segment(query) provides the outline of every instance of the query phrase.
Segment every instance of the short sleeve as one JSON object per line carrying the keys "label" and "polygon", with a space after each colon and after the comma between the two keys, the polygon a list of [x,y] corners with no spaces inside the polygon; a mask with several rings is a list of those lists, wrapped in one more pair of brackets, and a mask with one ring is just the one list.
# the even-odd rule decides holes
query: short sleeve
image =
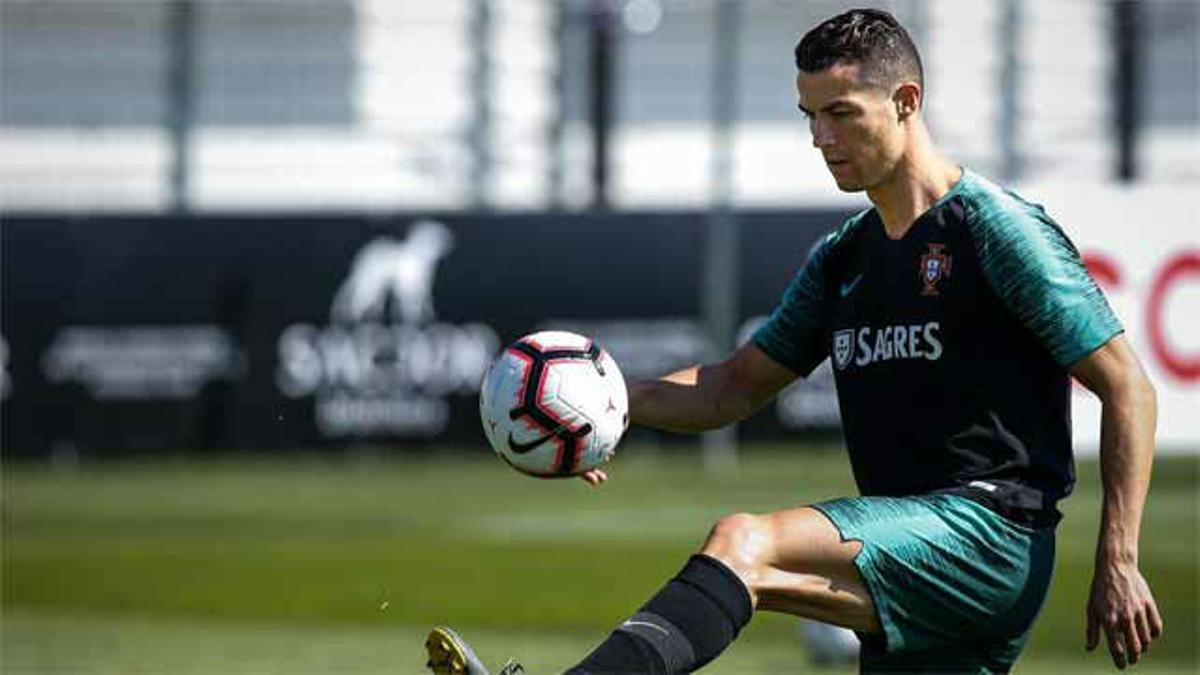
{"label": "short sleeve", "polygon": [[1078,251],[1058,225],[1041,209],[1005,195],[1013,204],[1006,204],[999,199],[979,205],[968,219],[983,272],[990,286],[1017,319],[1037,336],[1056,362],[1066,368],[1098,348],[1123,331],[1123,327],[1082,262]]}
{"label": "short sleeve", "polygon": [[813,250],[806,262],[787,287],[780,302],[766,321],[753,335],[752,342],[771,358],[802,376],[806,376],[827,357],[827,351],[824,338],[826,318],[824,268],[833,235],[822,240]]}

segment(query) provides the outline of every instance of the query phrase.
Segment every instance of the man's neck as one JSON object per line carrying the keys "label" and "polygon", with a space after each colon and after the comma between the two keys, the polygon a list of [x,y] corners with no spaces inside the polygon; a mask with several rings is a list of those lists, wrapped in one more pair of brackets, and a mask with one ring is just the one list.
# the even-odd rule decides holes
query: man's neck
{"label": "man's neck", "polygon": [[887,182],[868,191],[868,196],[876,208],[890,239],[901,239],[918,217],[928,210],[961,179],[963,171],[959,166],[941,155],[926,137],[917,140],[897,166],[892,176]]}

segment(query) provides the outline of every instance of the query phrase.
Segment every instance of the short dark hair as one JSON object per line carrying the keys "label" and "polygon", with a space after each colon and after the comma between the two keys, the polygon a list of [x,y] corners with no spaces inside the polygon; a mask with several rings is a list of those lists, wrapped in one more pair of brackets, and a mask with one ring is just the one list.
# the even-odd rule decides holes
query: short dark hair
{"label": "short dark hair", "polygon": [[889,88],[903,81],[915,81],[924,88],[923,70],[919,54],[908,33],[890,13],[875,9],[852,9],[823,22],[807,32],[795,47],[795,58],[797,69],[809,73],[821,72],[839,63],[860,64],[860,75],[868,83]]}

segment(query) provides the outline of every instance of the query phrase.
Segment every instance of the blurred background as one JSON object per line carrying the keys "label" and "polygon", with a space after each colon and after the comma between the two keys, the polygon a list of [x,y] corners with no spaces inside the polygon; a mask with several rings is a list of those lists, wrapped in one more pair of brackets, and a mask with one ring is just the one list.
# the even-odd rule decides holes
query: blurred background
{"label": "blurred background", "polygon": [[[836,190],[796,109],[792,47],[810,26],[859,2],[772,0],[0,0],[0,450],[3,456],[2,670],[6,672],[420,672],[423,632],[434,621],[457,624],[492,661],[515,655],[536,673],[567,667],[679,567],[716,517],[737,510],[767,511],[853,491],[828,364],[743,424],[696,439],[632,429],[603,489],[526,479],[492,458],[478,426],[478,382],[502,345],[534,329],[561,328],[596,336],[634,380],[725,354],[766,316],[816,238],[868,203]],[[1200,7],[1196,0],[895,0],[878,3],[908,26],[925,60],[928,126],[949,156],[1043,204],[1068,232],[1122,320],[1160,393],[1159,462],[1143,535],[1142,563],[1163,607],[1169,632],[1140,670],[1191,673],[1200,665],[1200,168]],[[1105,659],[1082,653],[1083,613],[1099,506],[1097,402],[1080,388],[1073,399],[1080,484],[1064,507],[1055,585],[1021,672],[1095,672]],[[811,665],[793,619],[763,616],[712,673],[802,672]]]}

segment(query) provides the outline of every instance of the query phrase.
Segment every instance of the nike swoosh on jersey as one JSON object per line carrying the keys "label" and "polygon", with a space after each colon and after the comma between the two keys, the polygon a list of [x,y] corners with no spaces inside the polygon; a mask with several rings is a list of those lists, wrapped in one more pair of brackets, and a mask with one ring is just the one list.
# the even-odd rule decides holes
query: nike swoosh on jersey
{"label": "nike swoosh on jersey", "polygon": [[510,432],[508,439],[508,447],[515,453],[522,454],[531,451],[557,435],[563,430],[564,426],[559,426],[547,434],[531,441],[524,443],[517,443]]}
{"label": "nike swoosh on jersey", "polygon": [[860,274],[849,282],[842,283],[839,290],[841,297],[846,297],[851,294],[859,283],[863,278],[864,274]]}

